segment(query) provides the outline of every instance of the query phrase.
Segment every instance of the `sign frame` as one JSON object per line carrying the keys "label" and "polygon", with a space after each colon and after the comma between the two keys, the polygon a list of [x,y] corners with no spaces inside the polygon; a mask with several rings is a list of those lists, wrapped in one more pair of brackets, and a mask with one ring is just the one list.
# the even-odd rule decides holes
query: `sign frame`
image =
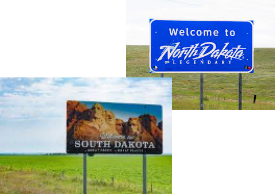
{"label": "sign frame", "polygon": [[[126,154],[124,155],[143,154],[162,155],[164,147],[163,142],[163,125],[163,106],[159,104],[130,103],[126,103],[102,101],[72,100],[67,100],[66,103],[67,116],[66,143],[66,152],[69,154]],[[106,112],[112,112],[115,124],[116,119],[120,119],[124,122],[123,127],[123,133],[116,133],[103,131],[99,128],[96,134],[100,134],[94,140],[94,135],[90,136],[91,139],[75,139],[74,133],[82,126],[86,129],[90,124],[83,126],[83,121],[88,123],[97,122],[92,120],[100,117],[96,117],[97,113],[91,113],[92,109],[96,104],[100,104],[104,113],[102,119],[106,122],[105,127],[108,122]],[[109,141],[110,147],[98,146],[100,147],[75,147],[77,143],[78,146],[85,141],[85,143],[98,142],[102,141],[101,146],[106,144],[103,142]],[[136,137],[136,133],[130,132],[134,129],[129,126],[129,121],[132,126],[133,119],[139,119],[137,120],[140,131]],[[131,145],[139,143],[143,145],[141,148],[137,147],[132,148],[130,147],[115,147],[115,145],[127,144]],[[77,106],[83,107],[83,104],[86,109],[81,112],[75,111]],[[73,103],[78,103],[78,105],[72,109],[68,107],[70,102]],[[71,116],[76,120],[72,125],[70,120]],[[152,128],[150,120],[154,122],[156,128]],[[118,138],[124,136],[125,139],[115,139],[116,135]],[[88,120],[86,120],[87,114],[87,110],[90,116]],[[150,129],[156,130],[155,135]],[[110,135],[110,139],[103,139]],[[110,151],[102,151],[102,149],[107,149]],[[117,151],[125,149],[129,151]],[[105,110],[104,106],[110,107]],[[78,115],[77,119],[73,116]],[[115,128],[111,128],[114,130],[119,130]],[[152,143],[155,146],[150,147]],[[120,108],[124,105],[124,109]],[[89,151],[91,150],[99,150],[97,151]],[[134,108],[137,112],[133,111]],[[119,111],[118,115],[115,114]],[[104,138],[102,139],[101,134]],[[94,128],[90,130],[95,130]],[[107,130],[109,130],[108,126]]]}
{"label": "sign frame", "polygon": [[[235,20],[195,20],[191,20],[173,19],[149,19],[149,42],[149,72],[152,73],[159,73],[163,74],[164,73],[254,73],[255,68],[254,65],[254,20],[239,20],[241,21]],[[252,67],[250,71],[155,71],[151,69],[151,26],[154,21],[189,21],[214,22],[247,22],[251,24],[252,26],[252,63],[251,65]]]}

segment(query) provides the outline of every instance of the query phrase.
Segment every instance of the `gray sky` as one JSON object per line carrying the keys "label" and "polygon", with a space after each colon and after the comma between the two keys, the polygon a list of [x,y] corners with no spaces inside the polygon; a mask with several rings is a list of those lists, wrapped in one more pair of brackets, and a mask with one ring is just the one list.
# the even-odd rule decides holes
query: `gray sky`
{"label": "gray sky", "polygon": [[254,20],[254,47],[275,47],[275,13],[274,15],[275,7],[275,1],[269,0],[230,0],[226,1],[216,0],[192,0],[194,1],[186,0],[127,0],[126,14],[126,45],[149,45],[149,18],[158,19],[167,19],[190,20],[241,20],[239,21]]}

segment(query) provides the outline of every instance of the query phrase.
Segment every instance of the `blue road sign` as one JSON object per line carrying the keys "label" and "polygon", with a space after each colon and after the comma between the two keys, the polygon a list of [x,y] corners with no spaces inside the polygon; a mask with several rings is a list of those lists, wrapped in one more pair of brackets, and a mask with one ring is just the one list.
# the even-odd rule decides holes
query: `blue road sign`
{"label": "blue road sign", "polygon": [[150,60],[149,67],[151,73],[219,73],[254,73],[253,56],[253,21],[189,21],[167,20],[156,20],[150,19]]}

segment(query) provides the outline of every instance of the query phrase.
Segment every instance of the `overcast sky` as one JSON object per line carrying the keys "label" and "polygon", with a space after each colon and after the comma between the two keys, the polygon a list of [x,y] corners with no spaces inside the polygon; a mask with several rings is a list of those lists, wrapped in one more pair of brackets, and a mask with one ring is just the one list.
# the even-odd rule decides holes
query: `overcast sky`
{"label": "overcast sky", "polygon": [[245,20],[254,20],[254,47],[275,47],[275,23],[275,1],[271,0],[230,0],[226,1],[216,0],[207,0],[209,1],[201,0],[148,0],[127,0],[126,13],[126,22],[127,20],[126,33],[127,38],[126,41],[127,45],[149,45],[149,18],[158,19],[167,19],[190,20]]}
{"label": "overcast sky", "polygon": [[134,103],[159,104],[163,106],[164,142],[164,153],[172,153],[172,78],[89,78],[0,78],[0,153],[40,153],[65,152],[66,142],[66,100],[100,101]]}

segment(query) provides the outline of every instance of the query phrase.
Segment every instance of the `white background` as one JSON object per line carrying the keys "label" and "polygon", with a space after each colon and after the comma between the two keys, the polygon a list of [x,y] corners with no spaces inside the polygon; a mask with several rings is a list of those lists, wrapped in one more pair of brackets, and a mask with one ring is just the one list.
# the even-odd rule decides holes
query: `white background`
{"label": "white background", "polygon": [[253,43],[255,47],[275,47],[275,38],[274,34],[275,30],[275,25],[271,25],[275,20],[275,16],[274,12],[275,8],[275,0],[230,0],[226,1],[216,0],[161,0],[127,0],[127,25],[126,29],[127,37],[126,41],[128,45],[149,45],[149,18],[155,19],[202,20],[210,20],[241,21],[255,20],[253,30],[254,41]]}

